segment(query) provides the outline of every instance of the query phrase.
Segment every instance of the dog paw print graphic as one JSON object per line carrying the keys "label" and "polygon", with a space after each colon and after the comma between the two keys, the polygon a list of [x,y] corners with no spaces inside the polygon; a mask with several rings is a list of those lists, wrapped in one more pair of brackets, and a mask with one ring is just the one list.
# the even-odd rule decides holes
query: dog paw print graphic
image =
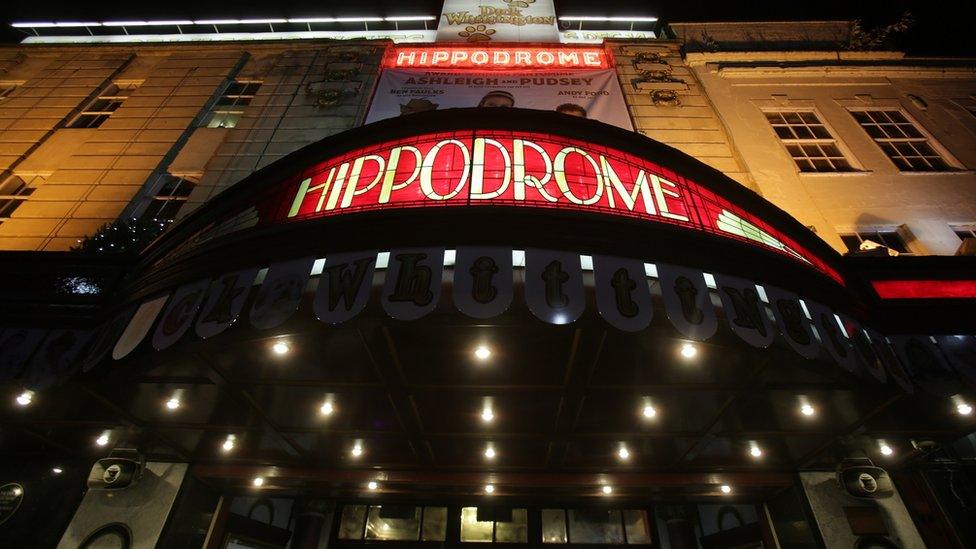
{"label": "dog paw print graphic", "polygon": [[487,28],[485,24],[479,24],[474,26],[466,26],[464,31],[457,33],[460,37],[465,38],[467,42],[472,42],[491,41],[491,36],[489,35],[495,34],[496,30]]}

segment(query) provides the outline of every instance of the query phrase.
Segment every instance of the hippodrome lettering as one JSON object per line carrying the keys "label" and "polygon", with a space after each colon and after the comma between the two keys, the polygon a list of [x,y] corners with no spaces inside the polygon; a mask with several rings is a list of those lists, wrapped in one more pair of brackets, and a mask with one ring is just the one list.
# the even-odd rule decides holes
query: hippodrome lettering
{"label": "hippodrome lettering", "polygon": [[[690,220],[680,210],[678,184],[641,168],[632,182],[623,180],[606,156],[568,145],[553,152],[531,140],[513,139],[504,144],[496,139],[476,137],[471,147],[456,139],[444,139],[422,149],[412,145],[401,145],[379,154],[365,154],[332,167],[318,177],[310,177],[301,181],[287,217],[362,206],[365,199],[376,205],[413,200],[449,201],[458,197],[468,200],[486,201],[495,200],[565,202],[585,206],[601,203],[611,209],[619,208],[680,221]],[[452,166],[450,182],[444,186],[443,171],[436,168],[446,160],[461,166]],[[533,155],[536,164],[544,169],[533,173],[527,167],[526,157]],[[485,185],[490,178],[494,185]]]}
{"label": "hippodrome lettering", "polygon": [[280,222],[371,210],[444,206],[522,206],[584,211],[657,221],[732,238],[782,253],[813,267],[842,283],[842,279],[834,269],[786,235],[709,189],[655,163],[634,155],[581,141],[536,133],[511,131],[471,130],[452,133],[419,135],[406,140],[364,148],[324,162],[309,169],[284,188],[282,209],[275,215]]}
{"label": "hippodrome lettering", "polygon": [[482,48],[466,46],[448,46],[444,47],[400,47],[393,49],[386,65],[391,68],[496,68],[569,69],[591,69],[608,68],[608,63],[604,51],[597,48],[541,48],[535,47],[513,48],[500,47]]}

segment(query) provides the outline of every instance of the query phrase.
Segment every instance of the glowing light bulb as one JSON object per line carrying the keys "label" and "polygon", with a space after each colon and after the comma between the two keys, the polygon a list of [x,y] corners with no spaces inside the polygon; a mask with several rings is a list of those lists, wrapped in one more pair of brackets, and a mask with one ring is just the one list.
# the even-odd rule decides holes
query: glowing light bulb
{"label": "glowing light bulb", "polygon": [[352,449],[350,454],[354,457],[359,457],[363,454],[364,450],[361,444],[360,443],[356,443]]}
{"label": "glowing light bulb", "polygon": [[272,345],[272,349],[275,354],[282,355],[286,354],[290,351],[290,347],[287,342],[282,341],[278,341]]}
{"label": "glowing light bulb", "polygon": [[369,483],[368,481],[367,488],[372,491],[379,489],[378,488],[378,483],[374,481],[370,481]]}
{"label": "glowing light bulb", "polygon": [[697,354],[697,348],[693,344],[689,343],[684,343],[681,347],[680,351],[680,355],[686,359],[690,359],[694,358]]}
{"label": "glowing light bulb", "polygon": [[757,445],[756,444],[752,444],[749,451],[750,455],[755,458],[759,458],[762,457],[763,453],[762,449]]}
{"label": "glowing light bulb", "polygon": [[732,490],[731,486],[727,485],[721,485],[720,487],[720,491],[724,494],[728,494],[732,492]]}
{"label": "glowing light bulb", "polygon": [[626,446],[621,446],[618,451],[617,453],[618,457],[622,460],[626,460],[630,458],[630,452]]}
{"label": "glowing light bulb", "polygon": [[654,418],[657,414],[657,410],[652,405],[648,404],[643,407],[642,414],[645,418],[650,419]]}
{"label": "glowing light bulb", "polygon": [[973,407],[967,403],[963,402],[956,405],[956,410],[958,414],[965,416],[971,415],[973,411]]}
{"label": "glowing light bulb", "polygon": [[264,485],[265,479],[262,477],[255,477],[252,482],[252,484],[256,487],[260,487]]}
{"label": "glowing light bulb", "polygon": [[224,442],[223,441],[222,447],[223,451],[228,452],[232,451],[234,448],[236,439],[235,435],[228,435]]}
{"label": "glowing light bulb", "polygon": [[98,446],[106,446],[109,442],[110,439],[108,434],[107,433],[103,433],[95,441]]}
{"label": "glowing light bulb", "polygon": [[330,401],[326,401],[321,405],[320,409],[320,413],[325,416],[331,415],[334,411],[334,404]]}
{"label": "glowing light bulb", "polygon": [[494,446],[488,445],[485,450],[484,452],[484,456],[489,459],[492,459],[496,457],[496,453],[493,447]]}
{"label": "glowing light bulb", "polygon": [[482,345],[477,347],[474,353],[475,357],[479,360],[483,361],[488,359],[491,355],[491,350],[486,346]]}
{"label": "glowing light bulb", "polygon": [[491,422],[494,418],[494,414],[491,408],[485,407],[482,412],[481,415],[482,420],[487,423]]}
{"label": "glowing light bulb", "polygon": [[21,406],[27,406],[31,404],[35,392],[29,390],[25,390],[19,395],[15,399],[17,404]]}
{"label": "glowing light bulb", "polygon": [[886,456],[891,456],[894,452],[891,446],[884,442],[879,442],[879,449],[882,454]]}
{"label": "glowing light bulb", "polygon": [[492,494],[495,490],[495,488],[492,484],[488,484],[484,487],[484,491],[488,494]]}
{"label": "glowing light bulb", "polygon": [[812,405],[808,403],[803,403],[800,408],[801,414],[808,417],[815,415],[816,411]]}
{"label": "glowing light bulb", "polygon": [[606,495],[608,495],[612,494],[613,490],[613,488],[612,487],[608,485],[604,485],[602,488],[602,493]]}
{"label": "glowing light bulb", "polygon": [[58,475],[62,473],[63,471],[64,470],[58,467],[54,467],[52,470],[53,473]]}
{"label": "glowing light bulb", "polygon": [[171,397],[166,403],[167,409],[171,410],[175,410],[179,408],[181,404],[180,400],[176,397]]}

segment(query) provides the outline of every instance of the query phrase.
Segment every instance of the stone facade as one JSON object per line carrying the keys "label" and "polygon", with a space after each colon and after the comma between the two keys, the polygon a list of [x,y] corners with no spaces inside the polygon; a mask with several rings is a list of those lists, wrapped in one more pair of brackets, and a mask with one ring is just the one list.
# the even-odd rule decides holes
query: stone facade
{"label": "stone facade", "polygon": [[[678,40],[607,41],[636,131],[697,158],[764,196],[811,228],[839,251],[847,250],[839,235],[874,230],[898,231],[914,254],[954,254],[961,242],[954,229],[976,226],[976,73],[971,62],[948,60],[914,60],[891,52],[839,52],[847,23],[769,23],[751,25],[695,24],[673,24]],[[177,216],[182,216],[256,170],[304,146],[362,124],[387,42],[306,41],[290,42],[107,46],[13,46],[0,49],[0,161],[4,179],[15,175],[33,190],[7,218],[0,218],[0,250],[65,250],[112,219],[141,216],[168,180],[176,176],[194,185]],[[895,109],[908,115],[951,168],[941,172],[901,172],[849,112],[859,108]],[[827,126],[853,170],[841,173],[802,173],[766,119],[764,111],[813,111]],[[233,82],[260,84],[233,124],[210,128],[209,117]],[[112,84],[125,99],[106,121],[93,128],[71,128],[78,115]],[[763,51],[763,47],[803,45],[819,51]]]}

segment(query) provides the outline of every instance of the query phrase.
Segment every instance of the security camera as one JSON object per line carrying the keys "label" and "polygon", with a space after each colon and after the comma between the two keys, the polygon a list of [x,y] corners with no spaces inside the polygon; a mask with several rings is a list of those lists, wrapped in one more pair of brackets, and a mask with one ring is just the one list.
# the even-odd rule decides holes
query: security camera
{"label": "security camera", "polygon": [[869,458],[853,458],[842,460],[837,469],[837,479],[841,487],[852,497],[863,499],[880,499],[890,497],[894,492],[892,483],[888,474],[882,468],[874,466]]}
{"label": "security camera", "polygon": [[116,490],[126,488],[136,483],[142,475],[145,467],[145,458],[136,449],[114,449],[108,458],[99,459],[94,465],[87,480],[88,487],[94,489]]}

